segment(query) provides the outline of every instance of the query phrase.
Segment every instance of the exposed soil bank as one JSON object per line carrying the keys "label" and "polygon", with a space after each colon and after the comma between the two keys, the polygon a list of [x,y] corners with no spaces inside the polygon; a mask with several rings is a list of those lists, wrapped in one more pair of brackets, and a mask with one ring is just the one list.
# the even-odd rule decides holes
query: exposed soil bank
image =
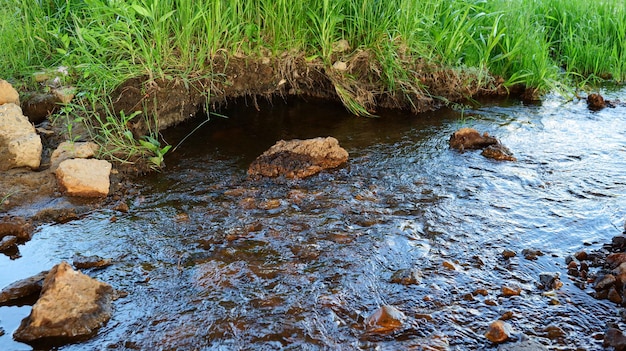
{"label": "exposed soil bank", "polygon": [[[198,113],[213,109],[239,97],[249,97],[258,110],[257,97],[294,96],[323,98],[343,102],[348,109],[353,109],[355,103],[362,108],[361,112],[375,114],[379,108],[404,110],[413,113],[431,111],[449,103],[489,96],[505,96],[511,93],[523,92],[521,85],[508,89],[503,85],[504,79],[485,75],[469,69],[452,69],[428,64],[420,60],[406,63],[413,75],[391,88],[383,77],[385,73],[379,62],[372,58],[368,51],[357,51],[349,57],[341,57],[330,68],[319,59],[308,60],[303,56],[285,54],[277,58],[216,57],[211,74],[204,76],[190,76],[185,79],[177,78],[148,79],[147,77],[131,79],[116,89],[112,95],[114,110],[118,113],[123,110],[127,116],[135,111],[146,112],[148,116],[158,116],[158,130],[162,130],[188,119]],[[153,118],[135,118],[130,126],[136,135],[143,135],[149,130],[157,130]],[[533,99],[534,90],[529,90],[528,97]]]}

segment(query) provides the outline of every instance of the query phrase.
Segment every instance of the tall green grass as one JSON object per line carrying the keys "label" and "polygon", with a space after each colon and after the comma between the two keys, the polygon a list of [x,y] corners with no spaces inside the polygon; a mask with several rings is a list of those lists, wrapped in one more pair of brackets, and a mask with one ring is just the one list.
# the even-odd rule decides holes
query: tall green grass
{"label": "tall green grass", "polygon": [[[566,82],[610,79],[620,83],[626,79],[626,6],[622,0],[604,0],[590,4],[583,0],[360,0],[207,0],[5,0],[0,13],[0,76],[16,81],[39,69],[65,65],[71,68],[76,84],[86,97],[103,100],[118,85],[131,77],[164,78],[168,79],[210,75],[215,57],[282,57],[285,53],[302,56],[325,66],[338,94],[354,113],[368,114],[353,85],[360,77],[334,71],[330,68],[336,60],[348,60],[362,52],[368,53],[371,70],[391,94],[409,94],[422,90],[418,61],[432,67],[468,72],[481,84],[487,84],[493,75],[502,76],[508,85],[521,84],[546,92]],[[348,52],[335,52],[334,44],[344,39],[351,45]]]}

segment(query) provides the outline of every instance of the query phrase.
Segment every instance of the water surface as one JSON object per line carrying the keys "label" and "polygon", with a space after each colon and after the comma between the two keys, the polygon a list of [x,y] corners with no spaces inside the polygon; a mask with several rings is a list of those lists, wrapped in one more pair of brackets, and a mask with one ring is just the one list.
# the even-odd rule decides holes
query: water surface
{"label": "water surface", "polygon": [[[621,232],[626,216],[626,107],[589,112],[583,100],[569,102],[550,96],[539,105],[525,105],[517,101],[491,103],[461,112],[448,110],[418,115],[382,111],[379,118],[358,118],[348,114],[339,106],[327,103],[279,100],[261,105],[261,112],[242,101],[221,112],[229,118],[212,117],[166,158],[167,170],[139,180],[139,194],[126,199],[131,209],[126,214],[104,209],[74,222],[41,226],[31,241],[20,247],[21,259],[0,258],[0,287],[82,254],[113,258],[113,267],[87,273],[129,294],[115,302],[114,318],[91,341],[59,348],[63,350],[228,350],[426,349],[496,349],[483,335],[489,324],[509,311],[516,337],[525,334],[554,350],[601,349],[598,337],[610,323],[621,323],[614,304],[594,299],[567,279],[565,257],[579,250],[594,250]],[[279,139],[334,136],[351,155],[347,166],[302,180],[249,180],[245,173],[250,162]],[[459,153],[447,147],[451,132],[466,126],[491,133],[514,152],[518,162],[499,162],[483,158],[479,152]],[[404,326],[388,335],[368,334],[363,320],[382,305],[394,305],[408,317]],[[11,341],[11,335],[31,307],[0,307],[0,325],[7,333],[0,337],[0,349],[30,350],[29,346]],[[535,286],[541,272],[560,273],[565,286],[549,297]],[[420,285],[401,285],[389,281],[395,270],[415,267],[423,273]],[[201,117],[164,133],[166,141],[176,144],[203,121]],[[505,297],[501,292],[502,285],[521,287],[521,296]],[[521,250],[531,248],[545,253],[536,260],[525,260]],[[550,339],[545,328],[557,326],[564,331],[561,337]],[[624,98],[626,90],[604,92],[608,99]],[[504,249],[518,253],[508,261],[501,255]]]}

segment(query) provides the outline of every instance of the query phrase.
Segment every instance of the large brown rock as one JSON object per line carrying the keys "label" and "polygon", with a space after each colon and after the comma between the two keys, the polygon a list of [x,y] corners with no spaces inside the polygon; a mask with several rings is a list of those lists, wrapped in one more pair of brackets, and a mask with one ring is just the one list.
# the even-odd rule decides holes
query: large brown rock
{"label": "large brown rock", "polygon": [[467,149],[481,149],[485,148],[489,146],[498,144],[498,140],[496,138],[489,136],[486,132],[481,135],[478,131],[472,128],[462,128],[453,133],[449,141],[450,147],[463,151]]}
{"label": "large brown rock", "polygon": [[108,161],[93,159],[71,159],[61,162],[55,172],[60,187],[68,196],[85,197],[107,197],[110,186],[110,174],[112,166]]}
{"label": "large brown rock", "polygon": [[35,128],[23,114],[21,108],[17,105],[12,103],[8,103],[0,106],[0,171],[4,171],[12,168],[25,167],[29,167],[32,169],[37,169],[41,163],[42,144],[40,136],[37,134]]}
{"label": "large brown rock", "polygon": [[492,322],[489,327],[486,333],[485,332],[485,337],[490,341],[494,343],[499,343],[503,342],[507,340],[511,334],[512,330],[511,326],[507,323],[501,320],[497,320]]}
{"label": "large brown rock", "polygon": [[337,167],[346,162],[348,158],[348,154],[346,150],[339,146],[337,139],[331,137],[302,140],[279,141],[255,160],[253,161],[248,170],[248,174],[252,176],[259,176],[274,177],[283,175],[289,178],[303,178],[317,173],[323,170]]}
{"label": "large brown rock", "polygon": [[19,98],[19,93],[15,90],[11,84],[4,80],[0,80],[0,105],[11,103],[19,106],[20,103]]}
{"label": "large brown rock", "polygon": [[107,323],[111,317],[112,311],[113,288],[108,284],[100,282],[72,269],[68,263],[62,262],[51,270],[45,279],[40,297],[33,307],[29,316],[23,320],[21,324],[14,334],[15,340],[32,344],[44,343],[51,344],[62,344],[84,340],[94,335],[98,329]]}

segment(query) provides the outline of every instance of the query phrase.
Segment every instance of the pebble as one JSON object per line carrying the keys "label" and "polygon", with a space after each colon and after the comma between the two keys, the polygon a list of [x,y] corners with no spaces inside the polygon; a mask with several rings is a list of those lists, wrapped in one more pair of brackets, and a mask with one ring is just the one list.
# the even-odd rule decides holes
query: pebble
{"label": "pebble", "polygon": [[509,250],[505,250],[502,252],[502,256],[506,259],[508,259],[516,256],[516,253],[513,251]]}
{"label": "pebble", "polygon": [[514,287],[502,286],[501,290],[503,295],[508,297],[513,296],[519,296],[521,293],[522,289],[519,287]]}
{"label": "pebble", "polygon": [[498,320],[491,323],[486,333],[485,332],[485,337],[490,341],[494,343],[500,343],[506,341],[509,337],[511,332],[511,328],[509,324],[501,320]]}
{"label": "pebble", "polygon": [[536,260],[537,258],[537,256],[543,256],[544,254],[540,250],[532,249],[524,249],[522,252],[522,253],[527,260]]}
{"label": "pebble", "polygon": [[400,269],[393,273],[391,277],[391,282],[393,283],[407,285],[416,285],[421,283],[422,273],[417,269]]}
{"label": "pebble", "polygon": [[394,307],[389,305],[384,305],[379,308],[371,315],[365,321],[368,332],[379,333],[387,333],[395,330],[402,326],[406,316],[401,311]]}
{"label": "pebble", "polygon": [[546,327],[544,331],[547,333],[547,337],[550,339],[555,339],[560,338],[565,336],[565,331],[563,331],[560,327],[552,325]]}

